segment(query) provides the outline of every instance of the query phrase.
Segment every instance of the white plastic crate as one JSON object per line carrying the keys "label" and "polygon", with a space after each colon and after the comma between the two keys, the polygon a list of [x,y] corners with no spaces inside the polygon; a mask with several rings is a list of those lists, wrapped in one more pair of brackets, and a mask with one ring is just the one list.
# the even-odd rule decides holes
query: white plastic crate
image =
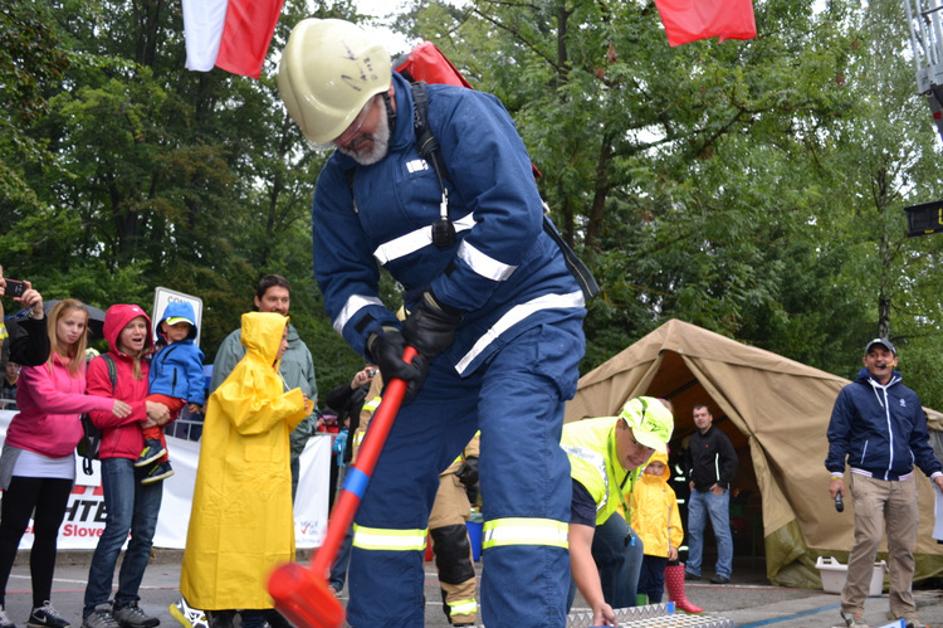
{"label": "white plastic crate", "polygon": [[[824,592],[841,594],[847,578],[848,566],[831,557],[821,557],[817,559],[816,567],[820,573]],[[874,563],[868,596],[878,596],[882,595],[883,581],[887,566],[885,560]]]}

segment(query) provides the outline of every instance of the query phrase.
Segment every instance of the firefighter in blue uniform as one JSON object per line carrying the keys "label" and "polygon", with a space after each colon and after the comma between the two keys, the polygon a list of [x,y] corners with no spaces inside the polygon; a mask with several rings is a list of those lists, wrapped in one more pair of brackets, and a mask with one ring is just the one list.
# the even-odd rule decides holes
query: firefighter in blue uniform
{"label": "firefighter in blue uniform", "polygon": [[[352,626],[422,626],[424,614],[422,552],[439,473],[453,461],[478,428],[481,432],[480,478],[484,504],[482,619],[490,627],[564,626],[570,579],[567,546],[570,497],[569,464],[559,444],[564,402],[574,394],[584,344],[585,299],[558,246],[544,231],[542,206],[527,153],[508,113],[494,96],[468,89],[428,85],[427,125],[438,142],[445,173],[443,185],[417,147],[411,84],[392,70],[389,54],[369,34],[350,22],[309,18],[295,26],[281,57],[277,84],[289,113],[310,142],[337,148],[318,177],[313,207],[314,271],[335,329],[370,361],[379,365],[385,381],[397,376],[407,380],[409,400],[400,411],[356,517],[349,585],[348,619]],[[401,324],[377,296],[381,265],[402,285],[408,316]],[[409,364],[400,358],[406,345],[417,347],[420,356]]]}

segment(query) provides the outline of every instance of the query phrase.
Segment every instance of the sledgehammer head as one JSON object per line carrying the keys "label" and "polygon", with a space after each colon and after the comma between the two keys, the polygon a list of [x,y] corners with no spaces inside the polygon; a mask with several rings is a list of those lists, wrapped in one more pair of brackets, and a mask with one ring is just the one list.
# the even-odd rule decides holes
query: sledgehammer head
{"label": "sledgehammer head", "polygon": [[300,628],[341,628],[345,618],[345,610],[324,579],[316,576],[312,570],[297,563],[287,563],[276,568],[269,577],[268,590],[274,601],[277,610],[294,625]]}

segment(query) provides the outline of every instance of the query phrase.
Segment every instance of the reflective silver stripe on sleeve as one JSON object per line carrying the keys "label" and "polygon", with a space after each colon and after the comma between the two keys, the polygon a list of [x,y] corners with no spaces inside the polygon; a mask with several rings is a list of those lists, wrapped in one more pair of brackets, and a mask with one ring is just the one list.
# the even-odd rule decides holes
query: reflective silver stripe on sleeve
{"label": "reflective silver stripe on sleeve", "polygon": [[350,296],[338,315],[333,322],[333,326],[337,333],[342,335],[344,327],[351,318],[361,309],[370,305],[384,306],[382,302],[379,298],[353,294]]}
{"label": "reflective silver stripe on sleeve", "polygon": [[548,309],[582,308],[586,304],[581,290],[570,293],[562,294],[544,294],[530,301],[513,306],[485,332],[455,366],[456,371],[461,375],[475,359],[479,355],[497,338],[511,327],[537,311]]}
{"label": "reflective silver stripe on sleeve", "polygon": [[606,472],[606,468],[605,459],[596,452],[580,447],[574,446],[560,445],[566,454],[583,460],[591,464],[594,468],[601,476],[603,480],[604,492],[602,500],[596,507],[596,513],[600,512],[607,504],[610,490],[609,482],[609,478]]}
{"label": "reflective silver stripe on sleeve", "polygon": [[495,281],[506,281],[518,267],[502,263],[482,252],[470,244],[464,239],[458,249],[457,256],[468,264],[471,269],[477,274],[488,279]]}
{"label": "reflective silver stripe on sleeve", "polygon": [[[378,247],[373,254],[378,263],[382,265],[406,256],[432,244],[432,231],[431,226],[425,226],[386,242]],[[469,230],[476,224],[472,212],[458,220],[453,222],[456,232]]]}

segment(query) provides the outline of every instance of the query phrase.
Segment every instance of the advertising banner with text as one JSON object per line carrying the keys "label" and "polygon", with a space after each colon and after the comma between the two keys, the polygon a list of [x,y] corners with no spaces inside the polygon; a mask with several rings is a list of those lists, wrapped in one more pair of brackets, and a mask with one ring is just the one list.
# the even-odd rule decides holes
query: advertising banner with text
{"label": "advertising banner with text", "polygon": [[[301,470],[294,508],[297,548],[311,548],[319,546],[326,531],[328,515],[328,480],[331,461],[330,450],[330,435],[319,435],[310,439],[300,461]],[[154,540],[155,547],[183,549],[185,545],[199,454],[199,443],[167,436],[167,444],[175,474],[163,482],[164,488],[161,508]],[[92,476],[86,475],[81,470],[81,462],[77,461],[76,480],[59,533],[58,549],[94,549],[105,526],[106,512],[103,500],[99,464],[96,460]],[[0,444],[15,412],[0,410]],[[32,521],[20,544],[21,550],[32,547]]]}

